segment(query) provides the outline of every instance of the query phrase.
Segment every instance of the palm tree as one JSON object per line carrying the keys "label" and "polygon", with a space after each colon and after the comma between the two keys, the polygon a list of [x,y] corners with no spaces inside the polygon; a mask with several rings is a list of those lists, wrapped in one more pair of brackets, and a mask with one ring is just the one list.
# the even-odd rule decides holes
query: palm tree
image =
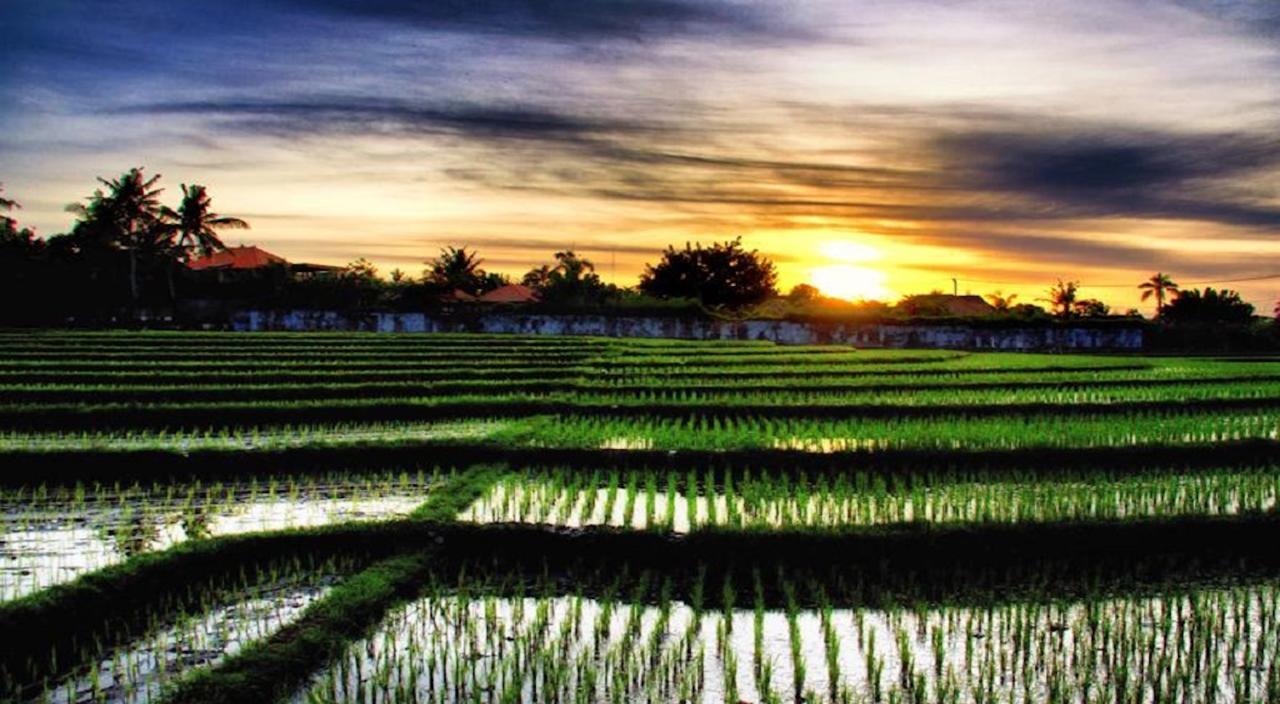
{"label": "palm tree", "polygon": [[1064,281],[1059,279],[1054,286],[1049,289],[1047,298],[1039,299],[1051,304],[1059,317],[1068,317],[1071,313],[1073,307],[1077,300],[1079,285],[1077,281]]}
{"label": "palm tree", "polygon": [[476,253],[467,251],[466,247],[456,248],[451,246],[443,249],[438,257],[427,263],[428,268],[425,274],[427,280],[450,290],[460,289],[468,293],[474,294],[479,291],[485,278],[485,272],[479,267],[483,262]]}
{"label": "palm tree", "polygon": [[124,250],[128,254],[130,298],[135,307],[139,299],[138,265],[140,256],[148,254],[168,254],[172,249],[173,226],[165,221],[159,196],[164,190],[154,187],[160,179],[160,174],[147,179],[140,168],[133,168],[117,179],[109,181],[99,176],[98,180],[107,190],[98,189],[89,199],[89,205],[73,204],[67,209],[79,215],[107,240],[104,244]]}
{"label": "palm tree", "polygon": [[249,223],[239,218],[221,216],[211,211],[211,198],[204,186],[194,184],[189,187],[182,184],[183,198],[179,208],[176,212],[168,208],[163,209],[164,213],[176,226],[176,250],[185,259],[189,259],[194,252],[202,256],[227,249],[215,231],[221,229],[250,229]]}
{"label": "palm tree", "polygon": [[522,280],[522,284],[531,288],[541,290],[549,285],[553,271],[550,265],[544,264],[532,269],[523,276]]}
{"label": "palm tree", "polygon": [[990,294],[987,294],[986,298],[993,308],[1001,312],[1008,312],[1013,306],[1014,302],[1018,297],[1017,293],[1006,296],[998,290]]}
{"label": "palm tree", "polygon": [[242,219],[221,216],[211,211],[211,198],[204,186],[182,184],[183,199],[177,211],[162,206],[162,216],[170,230],[171,244],[166,272],[166,279],[171,300],[176,301],[177,295],[174,277],[176,261],[190,261],[194,255],[205,256],[227,248],[215,231],[219,229],[249,229],[249,224]]}
{"label": "palm tree", "polygon": [[1158,271],[1149,279],[1138,286],[1142,293],[1141,300],[1145,301],[1154,296],[1156,303],[1155,314],[1158,318],[1164,308],[1167,294],[1179,292],[1179,287],[1169,276]]}
{"label": "palm tree", "polygon": [[[3,197],[3,184],[0,184],[0,211],[9,212],[15,209],[20,209],[21,207],[16,201]],[[12,218],[4,215],[0,215],[0,229],[7,231],[12,230],[16,230],[16,221]]]}

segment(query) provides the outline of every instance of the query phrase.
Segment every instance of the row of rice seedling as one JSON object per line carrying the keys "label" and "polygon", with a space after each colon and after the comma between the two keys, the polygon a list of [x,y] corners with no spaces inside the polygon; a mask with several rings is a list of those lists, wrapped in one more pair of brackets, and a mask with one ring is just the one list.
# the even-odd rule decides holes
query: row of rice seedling
{"label": "row of rice seedling", "polygon": [[807,405],[872,406],[976,406],[980,405],[1114,403],[1274,398],[1280,390],[1280,374],[1217,377],[1203,376],[1192,379],[1128,375],[1109,378],[1072,379],[1072,375],[1043,375],[1015,379],[996,376],[940,380],[921,377],[884,382],[865,378],[813,377],[795,385],[760,380],[680,385],[665,383],[598,385],[582,378],[395,382],[218,384],[187,381],[179,385],[133,384],[0,384],[0,410],[19,410],[30,404],[165,403],[187,408],[206,402],[295,401],[328,399],[374,403],[377,398],[393,403],[425,398],[466,400],[492,393],[496,400],[542,398],[590,406],[606,405],[765,406]]}
{"label": "row of rice seedling", "polygon": [[[824,364],[834,368],[847,368],[851,371],[862,369],[888,371],[917,369],[921,371],[942,370],[1004,369],[1008,370],[1054,368],[1059,370],[1151,367],[1154,363],[1150,359],[1116,356],[980,353],[948,353],[944,355],[934,355],[914,350],[892,350],[864,351],[849,354],[844,360],[816,360],[811,364],[805,365],[807,369],[820,369]],[[673,369],[642,363],[629,355],[617,355],[609,370],[611,375],[632,376],[659,375],[675,373],[690,375],[717,372],[719,366],[714,359],[687,364]],[[750,367],[768,370],[785,366],[780,359],[765,357],[755,361]],[[751,370],[735,369],[731,366],[726,372]]]}
{"label": "row of rice seedling", "polygon": [[[690,380],[679,387],[702,390],[834,390],[887,390],[921,388],[981,388],[987,386],[1072,386],[1137,384],[1218,383],[1255,380],[1270,381],[1280,377],[1280,368],[1263,365],[1249,365],[1241,369],[1198,368],[1194,370],[1167,369],[1006,372],[959,372],[952,374],[896,374],[871,375],[822,374],[784,382],[757,377]],[[331,387],[341,389],[364,385],[376,388],[484,389],[522,383],[520,379],[405,380],[351,379],[349,374],[336,381],[302,382],[274,375],[246,373],[234,376],[235,382],[222,381],[223,374],[211,381],[201,376],[178,377],[167,383],[152,382],[136,373],[118,372],[99,377],[75,373],[59,381],[29,380],[12,373],[0,375],[0,392],[7,397],[25,392],[65,392],[104,393],[114,390],[123,392],[221,390],[259,390],[278,387],[307,389]],[[621,391],[670,389],[673,384],[659,377],[594,379],[583,376],[557,380],[564,386],[579,392],[615,393]]]}
{"label": "row of rice seedling", "polygon": [[513,417],[564,413],[644,416],[735,415],[834,418],[979,415],[1024,417],[1138,413],[1164,409],[1176,400],[1182,413],[1229,410],[1237,412],[1268,411],[1280,405],[1280,383],[1254,385],[1236,383],[1220,386],[1187,386],[1180,396],[1176,389],[1136,387],[1107,391],[1006,390],[922,392],[893,394],[707,394],[698,392],[646,393],[606,396],[540,391],[485,394],[448,394],[402,397],[236,400],[205,400],[153,403],[34,403],[0,404],[0,427],[24,428],[131,427],[137,428],[213,426],[226,419],[263,425],[287,422],[337,422],[353,419],[372,421],[408,421],[476,417]]}
{"label": "row of rice seedling", "polygon": [[[978,608],[838,608],[826,596],[822,583],[795,584],[778,575],[785,608],[767,608],[761,576],[756,573],[754,603],[738,602],[736,585],[695,584],[688,602],[675,601],[661,575],[641,573],[633,590],[620,579],[598,599],[579,593],[564,596],[548,583],[505,594],[487,593],[482,587],[429,585],[421,599],[393,612],[374,635],[353,645],[343,657],[294,698],[298,702],[728,702],[1003,702],[1064,704],[1068,702],[1274,702],[1280,695],[1280,589],[1272,585],[1124,599],[1093,598],[1069,602],[1017,602]],[[655,601],[641,600],[651,581],[660,584]],[[802,608],[801,599],[817,601],[818,609]]]}
{"label": "row of rice seedling", "polygon": [[902,449],[964,452],[1032,448],[1060,449],[1162,445],[1203,444],[1280,437],[1280,411],[1271,408],[1225,415],[1214,410],[1202,411],[1191,407],[1188,411],[1172,410],[1073,415],[1069,419],[1049,413],[1022,417],[972,418],[958,410],[954,416],[821,419],[758,416],[754,417],[689,416],[673,418],[617,417],[594,415],[528,419],[511,423],[489,435],[488,442],[539,448],[589,448],[618,450],[787,451],[810,453],[869,453]]}
{"label": "row of rice seedling", "polygon": [[477,420],[430,423],[384,423],[380,424],[346,423],[237,428],[225,427],[152,432],[136,430],[33,433],[0,432],[0,452],[29,452],[80,451],[102,452],[156,450],[184,452],[209,451],[268,451],[298,448],[334,448],[445,442],[480,442],[507,423],[503,421]]}
{"label": "row of rice seedling", "polygon": [[132,370],[47,370],[35,372],[24,372],[0,370],[0,382],[13,381],[22,384],[45,383],[66,384],[82,381],[96,384],[111,383],[130,383],[191,385],[196,378],[203,384],[262,384],[403,381],[409,382],[490,380],[495,381],[532,381],[574,376],[587,373],[591,368],[550,366],[521,366],[511,367],[460,369],[441,368],[428,370],[399,368],[365,370],[357,368],[329,367],[278,369],[191,369],[156,371]]}
{"label": "row of rice seedling", "polygon": [[[312,331],[302,334],[295,332],[242,332],[185,330],[179,331],[149,330],[133,331],[111,330],[1,330],[0,343],[84,344],[89,343],[150,346],[292,344],[303,346],[330,344],[404,345],[433,346],[476,345],[490,343],[512,345],[559,346],[579,347],[585,344],[603,344],[610,341],[581,337],[565,337],[541,335],[498,335],[479,333],[438,333],[419,335],[389,335],[370,332]],[[674,344],[700,344],[692,341],[657,340],[663,346]],[[635,340],[627,344],[643,344],[650,341]],[[745,342],[738,345],[758,345],[763,343]]]}
{"label": "row of rice seedling", "polygon": [[1172,367],[1111,367],[1095,369],[1000,369],[888,371],[874,374],[816,373],[797,377],[771,378],[767,376],[740,375],[727,377],[690,378],[680,377],[678,381],[659,376],[629,377],[614,376],[579,384],[581,391],[596,390],[602,393],[621,391],[666,389],[676,387],[683,389],[717,390],[804,391],[810,390],[869,391],[937,388],[1057,387],[1061,388],[1139,384],[1220,383],[1239,381],[1272,381],[1280,377],[1280,365],[1234,365],[1224,364],[1192,368]]}
{"label": "row of rice seedling", "polygon": [[1217,383],[1168,384],[1152,385],[1137,381],[1130,384],[1104,387],[1086,384],[1068,388],[1011,385],[988,388],[914,388],[910,386],[861,392],[855,389],[781,390],[754,391],[749,388],[710,390],[672,387],[577,396],[576,392],[560,394],[564,401],[582,404],[585,413],[593,403],[639,406],[651,404],[717,407],[752,406],[823,405],[850,406],[954,407],[1020,405],[1068,406],[1077,404],[1164,403],[1224,399],[1280,399],[1280,380],[1253,379],[1246,381],[1234,380]]}
{"label": "row of rice seedling", "polygon": [[480,522],[517,522],[577,527],[601,525],[683,533],[700,529],[837,531],[869,526],[911,523],[939,524],[956,523],[975,524],[1161,518],[1195,515],[1208,516],[1274,511],[1280,490],[1280,468],[1270,465],[1244,469],[1204,470],[1193,473],[1096,471],[1053,476],[1030,472],[930,472],[887,474],[880,472],[776,472],[769,470],[663,472],[631,469],[532,469],[503,476],[489,492],[459,516],[461,520]]}
{"label": "row of rice seedling", "polygon": [[0,696],[7,701],[74,703],[83,702],[138,703],[158,701],[169,686],[194,669],[210,666],[249,643],[269,635],[297,618],[308,605],[322,598],[339,579],[358,565],[349,558],[332,558],[320,561],[298,559],[271,564],[231,578],[191,584],[177,604],[156,604],[156,608],[140,615],[137,632],[109,633],[79,644],[74,655],[51,653],[47,659],[31,659],[23,672],[0,672]]}
{"label": "row of rice seedling", "polygon": [[0,601],[17,598],[144,552],[162,549],[192,539],[392,518],[407,515],[424,502],[442,477],[440,468],[427,472],[337,473],[256,477],[234,481],[172,481],[141,484],[100,483],[0,489]]}
{"label": "row of rice seedling", "polygon": [[269,392],[262,398],[201,399],[195,392],[189,400],[148,402],[136,400],[114,402],[62,401],[0,403],[0,426],[31,429],[97,427],[171,428],[215,426],[230,418],[241,424],[267,425],[286,422],[413,421],[475,417],[515,417],[566,413],[671,417],[691,414],[769,417],[902,419],[918,416],[1076,416],[1092,414],[1135,414],[1168,408],[1176,401],[1182,413],[1230,412],[1265,412],[1280,404],[1280,382],[1235,381],[1218,384],[1053,388],[928,389],[840,393],[805,391],[775,392],[709,392],[698,390],[643,391],[608,394],[553,390],[554,386],[521,391],[495,386],[490,393],[438,393],[405,397],[372,395],[311,398],[280,398]]}
{"label": "row of rice seedling", "polygon": [[1231,414],[1192,406],[1184,411],[1120,410],[1114,413],[1087,413],[1065,417],[1049,413],[1024,416],[966,417],[962,409],[951,415],[923,417],[870,417],[835,419],[759,416],[746,417],[691,414],[665,418],[607,415],[540,416],[502,420],[481,417],[466,421],[355,423],[222,427],[146,431],[137,429],[67,432],[0,432],[0,452],[113,451],[162,450],[183,452],[208,451],[261,451],[303,448],[383,447],[440,445],[559,450],[664,450],[817,453],[875,453],[895,450],[965,452],[997,450],[1111,448],[1195,445],[1251,440],[1276,440],[1280,434],[1280,409],[1266,408]]}

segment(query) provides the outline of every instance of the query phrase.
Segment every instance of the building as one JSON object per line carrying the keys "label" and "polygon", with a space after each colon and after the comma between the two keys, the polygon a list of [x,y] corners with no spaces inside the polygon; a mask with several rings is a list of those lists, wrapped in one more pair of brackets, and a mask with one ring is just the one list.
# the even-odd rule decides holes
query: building
{"label": "building", "polygon": [[283,258],[268,252],[256,246],[234,246],[220,251],[216,251],[192,260],[188,264],[188,268],[194,271],[237,271],[256,270],[276,266],[288,266],[288,262]]}
{"label": "building", "polygon": [[994,314],[998,311],[979,295],[954,295],[934,293],[908,296],[897,306],[910,315],[946,317],[980,317]]}
{"label": "building", "polygon": [[481,303],[519,304],[532,303],[539,301],[539,294],[532,288],[519,284],[508,284],[481,295],[476,300]]}
{"label": "building", "polygon": [[292,264],[283,258],[254,245],[229,247],[192,260],[187,265],[190,270],[198,272],[215,272],[219,281],[239,279],[284,267],[291,275],[301,278],[311,278],[339,273],[344,268],[335,266],[302,263]]}

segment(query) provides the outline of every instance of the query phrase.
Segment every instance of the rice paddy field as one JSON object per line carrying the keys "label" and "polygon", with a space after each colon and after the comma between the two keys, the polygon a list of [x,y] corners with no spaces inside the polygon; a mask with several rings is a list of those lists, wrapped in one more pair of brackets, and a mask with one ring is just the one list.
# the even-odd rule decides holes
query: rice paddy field
{"label": "rice paddy field", "polygon": [[0,331],[0,702],[670,703],[1235,703],[1280,701],[1280,360],[791,347],[748,341],[707,342],[463,335]]}

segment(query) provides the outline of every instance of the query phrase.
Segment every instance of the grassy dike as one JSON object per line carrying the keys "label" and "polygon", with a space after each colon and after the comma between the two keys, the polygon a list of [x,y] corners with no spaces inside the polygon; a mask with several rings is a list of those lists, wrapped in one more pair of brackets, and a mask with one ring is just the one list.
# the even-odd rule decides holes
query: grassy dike
{"label": "grassy dike", "polygon": [[[263,702],[282,700],[303,685],[307,678],[344,652],[348,644],[371,633],[391,607],[416,595],[433,562],[435,547],[395,556],[376,563],[335,587],[326,598],[312,605],[297,622],[283,628],[270,638],[253,644],[214,667],[196,671],[164,699],[172,704]],[[485,492],[508,470],[500,464],[472,467],[450,480],[449,484],[432,492],[430,499],[411,514],[413,520],[428,523],[448,523]]]}

